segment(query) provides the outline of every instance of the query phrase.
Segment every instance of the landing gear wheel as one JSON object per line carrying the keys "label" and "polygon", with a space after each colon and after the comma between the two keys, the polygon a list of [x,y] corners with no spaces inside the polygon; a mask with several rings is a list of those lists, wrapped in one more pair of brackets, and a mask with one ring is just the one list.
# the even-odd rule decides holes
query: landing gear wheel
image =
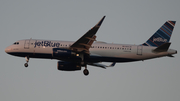
{"label": "landing gear wheel", "polygon": [[30,56],[26,56],[25,59],[26,59],[26,63],[23,65],[26,67],[28,67],[29,57]]}
{"label": "landing gear wheel", "polygon": [[28,63],[25,63],[24,66],[27,67],[28,67]]}
{"label": "landing gear wheel", "polygon": [[85,68],[83,72],[86,77],[89,73],[90,72],[86,69]]}

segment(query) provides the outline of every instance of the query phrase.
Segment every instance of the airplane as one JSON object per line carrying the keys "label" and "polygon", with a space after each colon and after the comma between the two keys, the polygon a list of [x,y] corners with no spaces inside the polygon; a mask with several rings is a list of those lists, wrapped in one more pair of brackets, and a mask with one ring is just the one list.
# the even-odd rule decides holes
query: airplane
{"label": "airplane", "polygon": [[[88,65],[99,67],[106,69],[107,67],[111,67],[115,66],[116,63],[128,62],[141,61],[149,59],[157,58],[166,56],[170,57],[174,57],[173,54],[177,54],[177,50],[169,49],[171,43],[169,41],[171,37],[176,21],[167,21],[148,39],[145,43],[137,45],[119,44],[108,43],[99,41],[96,41],[96,33],[100,27],[102,23],[105,18],[105,15],[97,24],[88,31],[80,38],[76,41],[75,42],[71,41],[46,40],[34,39],[28,39],[16,41],[13,45],[8,46],[5,50],[5,52],[11,55],[17,56],[20,57],[25,57],[26,61],[25,65],[23,66],[28,67],[29,58],[55,59],[58,60],[57,64],[57,68],[58,70],[67,71],[74,71],[81,70],[82,66],[86,68],[82,71],[86,77],[89,73],[87,66]],[[101,63],[102,62],[112,62],[112,64],[108,66]]]}

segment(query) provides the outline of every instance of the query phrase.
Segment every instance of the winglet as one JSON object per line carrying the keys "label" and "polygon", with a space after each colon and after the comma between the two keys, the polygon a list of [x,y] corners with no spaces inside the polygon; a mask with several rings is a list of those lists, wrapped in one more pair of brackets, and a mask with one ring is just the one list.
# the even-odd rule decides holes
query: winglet
{"label": "winglet", "polygon": [[102,23],[106,16],[105,16],[95,25],[99,27],[100,27]]}

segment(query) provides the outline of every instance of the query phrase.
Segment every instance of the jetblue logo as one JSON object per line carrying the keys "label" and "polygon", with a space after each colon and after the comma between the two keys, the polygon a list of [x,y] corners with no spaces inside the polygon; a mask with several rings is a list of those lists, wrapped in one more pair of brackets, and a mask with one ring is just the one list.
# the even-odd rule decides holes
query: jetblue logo
{"label": "jetblue logo", "polygon": [[60,47],[60,43],[57,42],[57,43],[49,41],[36,41],[34,47],[34,48],[38,46],[52,47]]}
{"label": "jetblue logo", "polygon": [[163,43],[167,42],[167,39],[164,39],[160,37],[156,38],[153,38],[153,42],[165,42]]}

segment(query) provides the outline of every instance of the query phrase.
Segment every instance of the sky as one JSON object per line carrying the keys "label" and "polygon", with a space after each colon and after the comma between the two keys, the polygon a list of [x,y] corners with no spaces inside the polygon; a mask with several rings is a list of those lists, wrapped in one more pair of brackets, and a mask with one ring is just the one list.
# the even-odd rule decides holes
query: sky
{"label": "sky", "polygon": [[179,51],[180,49],[179,43],[180,33],[180,0],[88,0],[90,1],[82,0],[0,0],[0,44],[1,42],[0,52],[0,101],[55,101],[59,100],[64,101],[125,101],[179,101],[180,97],[180,66],[180,55],[176,54],[174,58],[166,57],[136,62],[124,63],[119,63],[114,67],[105,69],[89,66],[87,67],[90,73],[87,77],[83,75],[83,67],[81,71],[70,72],[60,71],[57,70],[57,60],[34,59],[30,59],[28,68],[24,68],[25,58],[12,56],[5,53],[5,48],[18,40],[25,39],[38,39],[61,40],[76,41],[100,20],[105,14],[106,17],[96,35],[98,41],[104,41],[109,43],[130,44],[142,44],[167,20],[172,20],[177,21],[170,41],[172,42],[170,48]]}

